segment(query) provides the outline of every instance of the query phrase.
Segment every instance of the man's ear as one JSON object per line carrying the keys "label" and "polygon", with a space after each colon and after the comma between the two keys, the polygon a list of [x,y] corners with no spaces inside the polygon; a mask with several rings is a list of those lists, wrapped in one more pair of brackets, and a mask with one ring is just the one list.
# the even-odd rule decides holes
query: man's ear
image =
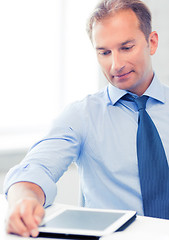
{"label": "man's ear", "polygon": [[158,45],[158,35],[156,31],[154,31],[150,33],[149,38],[150,53],[150,55],[154,55],[157,49]]}

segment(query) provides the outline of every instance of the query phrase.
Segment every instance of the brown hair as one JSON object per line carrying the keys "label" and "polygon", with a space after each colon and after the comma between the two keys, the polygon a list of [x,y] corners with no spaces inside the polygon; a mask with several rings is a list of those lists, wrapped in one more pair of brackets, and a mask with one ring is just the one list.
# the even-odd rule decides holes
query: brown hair
{"label": "brown hair", "polygon": [[151,13],[147,6],[141,1],[139,0],[101,0],[97,5],[94,10],[91,14],[87,22],[87,30],[89,37],[92,42],[92,36],[93,24],[100,21],[105,18],[111,16],[117,12],[121,10],[125,10],[129,9],[133,11],[136,15],[139,21],[140,26],[139,26],[141,31],[143,32],[147,41],[152,30],[151,23]]}

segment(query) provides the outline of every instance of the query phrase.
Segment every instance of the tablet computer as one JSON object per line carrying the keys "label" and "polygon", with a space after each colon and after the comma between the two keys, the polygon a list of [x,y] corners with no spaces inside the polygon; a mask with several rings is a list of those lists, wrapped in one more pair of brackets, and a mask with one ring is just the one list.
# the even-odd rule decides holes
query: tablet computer
{"label": "tablet computer", "polygon": [[67,208],[61,207],[63,208],[58,209],[50,216],[46,217],[39,228],[39,232],[41,233],[56,234],[80,236],[93,236],[100,237],[111,233],[117,230],[129,221],[130,221],[136,217],[136,212],[134,211],[109,210],[85,208],[79,207],[80,208],[65,207]]}

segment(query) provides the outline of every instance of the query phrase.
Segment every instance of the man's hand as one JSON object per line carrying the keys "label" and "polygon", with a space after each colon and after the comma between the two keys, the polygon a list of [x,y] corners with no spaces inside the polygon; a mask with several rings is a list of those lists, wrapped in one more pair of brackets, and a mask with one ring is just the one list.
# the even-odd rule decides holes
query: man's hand
{"label": "man's hand", "polygon": [[34,237],[38,236],[39,232],[38,231],[38,226],[40,223],[44,215],[44,211],[43,206],[45,198],[44,194],[41,188],[38,186],[32,183],[25,182],[21,182],[13,185],[9,190],[8,194],[9,208],[7,217],[6,222],[6,229],[8,233],[12,233],[27,237],[31,236]]}

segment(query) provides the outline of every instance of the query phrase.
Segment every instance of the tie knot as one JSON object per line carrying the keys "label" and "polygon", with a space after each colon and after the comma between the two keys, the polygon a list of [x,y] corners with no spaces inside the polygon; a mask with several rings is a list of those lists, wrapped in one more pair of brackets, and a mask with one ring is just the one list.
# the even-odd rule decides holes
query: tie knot
{"label": "tie knot", "polygon": [[146,106],[146,103],[148,99],[148,96],[142,96],[140,97],[134,99],[134,100],[137,106],[139,112],[142,108],[143,109],[145,110]]}
{"label": "tie knot", "polygon": [[139,112],[142,108],[143,109],[145,110],[146,106],[146,101],[147,103],[148,96],[144,96],[146,95],[140,97],[134,98],[131,94],[127,94],[123,96],[122,99],[125,100],[135,102]]}

